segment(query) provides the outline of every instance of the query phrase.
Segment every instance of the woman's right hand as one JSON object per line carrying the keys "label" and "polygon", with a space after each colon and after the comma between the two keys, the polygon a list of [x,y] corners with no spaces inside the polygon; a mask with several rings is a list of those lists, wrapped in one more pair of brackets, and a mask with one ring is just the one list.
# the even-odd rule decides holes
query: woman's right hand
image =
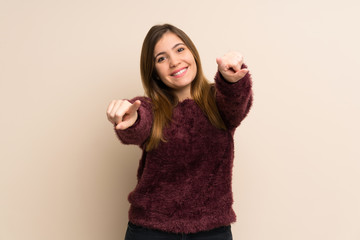
{"label": "woman's right hand", "polygon": [[137,109],[138,110],[141,104],[141,100],[136,100],[133,104],[126,100],[113,100],[109,105],[107,111],[107,116],[109,121],[114,124],[116,129],[120,130],[124,130],[132,126],[136,121],[138,117]]}

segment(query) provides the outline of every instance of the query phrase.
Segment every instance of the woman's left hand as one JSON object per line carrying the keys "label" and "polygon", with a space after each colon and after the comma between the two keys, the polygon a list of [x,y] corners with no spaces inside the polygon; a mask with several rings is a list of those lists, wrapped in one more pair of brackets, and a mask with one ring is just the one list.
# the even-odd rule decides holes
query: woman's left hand
{"label": "woman's left hand", "polygon": [[217,57],[216,61],[218,65],[218,69],[224,78],[229,82],[235,83],[241,79],[247,74],[249,70],[246,68],[241,69],[244,59],[242,55],[240,53],[236,52],[230,52],[221,57]]}

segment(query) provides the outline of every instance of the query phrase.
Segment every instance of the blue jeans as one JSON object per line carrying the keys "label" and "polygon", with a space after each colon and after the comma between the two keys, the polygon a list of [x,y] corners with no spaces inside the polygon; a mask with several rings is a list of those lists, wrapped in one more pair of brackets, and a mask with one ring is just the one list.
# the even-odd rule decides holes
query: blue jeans
{"label": "blue jeans", "polygon": [[211,231],[205,231],[196,233],[186,234],[182,234],[170,233],[157,230],[154,230],[135,225],[129,222],[125,237],[125,240],[232,240],[231,226],[225,226],[210,230]]}

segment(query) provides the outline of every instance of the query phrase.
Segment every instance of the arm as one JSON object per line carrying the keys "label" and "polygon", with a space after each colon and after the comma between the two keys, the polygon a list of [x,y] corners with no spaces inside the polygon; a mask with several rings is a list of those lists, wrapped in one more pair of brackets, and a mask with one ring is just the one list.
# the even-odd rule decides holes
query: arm
{"label": "arm", "polygon": [[243,62],[243,57],[238,53],[232,52],[225,55],[221,58],[217,58],[218,67],[218,71],[215,77],[216,96],[216,100],[219,111],[226,125],[229,129],[233,129],[240,125],[241,121],[246,117],[252,105],[253,96],[252,95],[252,79],[247,67]]}
{"label": "arm", "polygon": [[[151,104],[149,99],[144,97],[137,97],[131,100],[126,101],[125,107],[120,107],[117,109],[126,108],[130,110],[117,110],[118,114],[118,120],[114,120],[115,116],[112,122],[109,118],[109,120],[114,124],[114,129],[116,134],[120,141],[124,144],[133,144],[141,146],[139,147],[144,147],[144,144],[150,135],[153,121]],[[126,107],[127,104],[130,107]]]}

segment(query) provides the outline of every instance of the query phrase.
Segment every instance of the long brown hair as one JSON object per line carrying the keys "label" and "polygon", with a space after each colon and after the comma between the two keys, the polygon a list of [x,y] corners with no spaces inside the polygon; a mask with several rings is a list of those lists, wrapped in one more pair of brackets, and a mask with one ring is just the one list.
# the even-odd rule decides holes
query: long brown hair
{"label": "long brown hair", "polygon": [[226,129],[226,127],[217,108],[215,100],[215,91],[214,84],[210,84],[203,74],[200,57],[196,48],[191,40],[181,29],[169,24],[165,24],[161,25],[156,25],[151,28],[145,38],[142,47],[140,63],[141,78],[146,95],[152,100],[153,112],[153,124],[151,134],[146,144],[146,151],[149,151],[157,147],[160,141],[166,141],[163,136],[163,129],[171,120],[173,108],[178,103],[178,99],[171,89],[164,84],[160,79],[155,69],[154,50],[156,44],[166,32],[171,32],[177,35],[189,49],[193,55],[197,66],[197,73],[191,84],[191,93],[192,97],[197,104],[207,116],[211,123],[216,127],[220,129]]}

